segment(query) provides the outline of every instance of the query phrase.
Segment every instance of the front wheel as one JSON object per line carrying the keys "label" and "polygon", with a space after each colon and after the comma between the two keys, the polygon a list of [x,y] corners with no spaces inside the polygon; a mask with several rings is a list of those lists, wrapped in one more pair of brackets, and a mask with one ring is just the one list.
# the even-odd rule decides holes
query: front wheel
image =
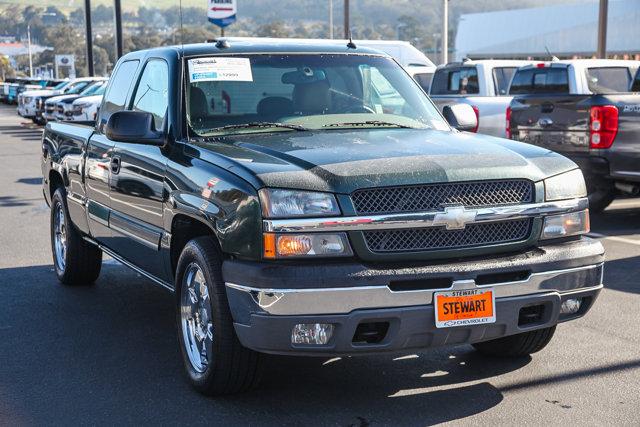
{"label": "front wheel", "polygon": [[192,240],[186,245],[178,261],[176,277],[176,290],[177,304],[176,319],[180,347],[189,382],[200,392],[207,395],[222,395],[243,392],[256,386],[260,378],[261,355],[241,345],[236,335],[226,295],[225,287],[221,272],[222,253],[211,237],[201,237]]}
{"label": "front wheel", "polygon": [[483,342],[473,344],[476,350],[485,355],[505,357],[519,357],[529,355],[537,352],[545,348],[552,338],[555,332],[556,326],[547,328],[531,331]]}
{"label": "front wheel", "polygon": [[66,194],[64,188],[57,188],[52,198],[50,223],[51,243],[55,271],[59,281],[66,285],[80,286],[93,284],[100,274],[102,259],[102,251],[97,247],[85,241],[80,233],[71,222],[66,202]]}

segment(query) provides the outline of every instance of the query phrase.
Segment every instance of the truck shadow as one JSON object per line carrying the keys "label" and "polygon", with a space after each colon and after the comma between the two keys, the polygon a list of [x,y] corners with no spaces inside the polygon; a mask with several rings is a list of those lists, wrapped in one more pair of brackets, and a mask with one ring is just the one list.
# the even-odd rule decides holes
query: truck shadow
{"label": "truck shadow", "polygon": [[207,424],[215,420],[223,424],[259,424],[263,425],[308,424],[368,425],[372,424],[433,424],[462,418],[488,410],[503,401],[503,395],[487,379],[525,367],[532,359],[498,360],[480,357],[468,346],[437,350],[403,357],[392,355],[335,359],[267,357],[265,381],[260,389],[241,395],[214,399],[201,396],[190,388],[183,376],[174,323],[174,296],[114,262],[105,262],[101,276],[96,285],[82,288],[65,287],[58,284],[51,265],[0,269],[0,352],[3,356],[0,372],[3,419],[37,424],[51,421],[93,423],[109,414],[109,423],[134,423],[155,420],[189,420],[189,424]]}

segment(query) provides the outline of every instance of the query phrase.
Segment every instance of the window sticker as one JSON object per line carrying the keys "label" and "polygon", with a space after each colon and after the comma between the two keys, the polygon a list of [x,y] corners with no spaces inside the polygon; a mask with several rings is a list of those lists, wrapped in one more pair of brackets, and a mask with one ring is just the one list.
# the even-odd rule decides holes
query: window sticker
{"label": "window sticker", "polygon": [[253,81],[251,67],[249,58],[216,57],[189,59],[188,64],[190,82],[213,81]]}

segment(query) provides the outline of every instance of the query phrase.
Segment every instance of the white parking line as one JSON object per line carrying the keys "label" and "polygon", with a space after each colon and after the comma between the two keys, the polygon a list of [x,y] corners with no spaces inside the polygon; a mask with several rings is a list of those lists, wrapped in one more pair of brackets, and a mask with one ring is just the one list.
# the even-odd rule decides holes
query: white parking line
{"label": "white parking line", "polygon": [[610,236],[598,233],[597,233],[592,232],[587,234],[587,236],[595,238],[602,238],[614,241],[633,245],[640,246],[640,241],[621,237],[615,236]]}

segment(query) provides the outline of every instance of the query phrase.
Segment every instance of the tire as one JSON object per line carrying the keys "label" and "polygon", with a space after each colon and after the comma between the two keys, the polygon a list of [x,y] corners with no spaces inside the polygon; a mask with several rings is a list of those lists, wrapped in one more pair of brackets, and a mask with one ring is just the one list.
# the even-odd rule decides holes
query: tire
{"label": "tire", "polygon": [[236,335],[223,281],[221,270],[223,256],[218,246],[211,237],[199,237],[188,242],[182,252],[178,262],[175,281],[176,289],[176,320],[179,345],[188,379],[194,388],[205,395],[227,395],[246,391],[258,385],[261,374],[262,355],[241,345]]}
{"label": "tire", "polygon": [[611,189],[599,189],[591,193],[588,194],[589,204],[589,208],[590,212],[597,213],[601,213],[612,203],[615,198],[615,190]]}
{"label": "tire", "polygon": [[503,357],[521,357],[535,353],[545,348],[552,338],[555,332],[556,326],[547,328],[536,330],[483,342],[473,344],[476,350],[485,355]]}
{"label": "tire", "polygon": [[93,284],[100,274],[102,262],[102,250],[84,240],[81,234],[73,225],[69,216],[65,188],[57,188],[52,198],[50,223],[51,243],[54,267],[58,279],[62,284],[74,286],[84,286]]}

